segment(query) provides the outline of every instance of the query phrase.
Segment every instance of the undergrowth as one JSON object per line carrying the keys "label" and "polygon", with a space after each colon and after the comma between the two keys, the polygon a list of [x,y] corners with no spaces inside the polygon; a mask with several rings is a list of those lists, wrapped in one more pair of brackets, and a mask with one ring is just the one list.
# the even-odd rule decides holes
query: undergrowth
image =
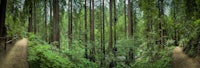
{"label": "undergrowth", "polygon": [[76,54],[80,51],[78,50],[70,50],[72,51],[68,50],[64,50],[58,49],[54,46],[47,43],[43,41],[36,36],[32,34],[29,35],[28,52],[28,57],[29,67],[32,68],[86,68],[84,67],[89,68],[93,68],[98,66],[95,63],[91,62],[88,60],[82,57],[81,58],[82,54]]}
{"label": "undergrowth", "polygon": [[[125,40],[119,40],[116,47],[117,47],[116,56],[115,56],[111,53],[106,52],[105,59],[103,62],[105,65],[103,66],[100,64],[102,59],[102,54],[97,50],[96,58],[96,62],[93,62],[89,61],[89,59],[84,58],[84,46],[80,44],[79,45],[77,41],[71,49],[66,48],[64,47],[68,45],[62,45],[62,47],[60,49],[56,48],[56,46],[49,44],[41,40],[40,37],[32,34],[29,35],[28,52],[28,60],[30,68],[98,68],[102,67],[107,68],[111,63],[111,62],[115,61],[116,63],[114,64],[116,68],[161,68],[171,68],[171,55],[173,47],[172,45],[173,41],[169,40],[166,44],[164,49],[160,49],[159,48],[158,45],[154,44],[150,45],[152,47],[146,47],[147,43],[145,43],[144,44],[143,39],[133,40],[134,39]],[[135,61],[131,61],[130,64],[127,64],[127,59],[126,59],[128,55],[126,54],[129,52],[129,48],[133,48],[134,58]],[[122,58],[117,58],[120,56]],[[123,61],[118,61],[121,60]]]}

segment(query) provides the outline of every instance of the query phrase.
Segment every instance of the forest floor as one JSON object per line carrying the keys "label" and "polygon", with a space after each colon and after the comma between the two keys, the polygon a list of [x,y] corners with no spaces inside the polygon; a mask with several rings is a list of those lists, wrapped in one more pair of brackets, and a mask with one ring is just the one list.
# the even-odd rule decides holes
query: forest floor
{"label": "forest floor", "polygon": [[24,38],[20,40],[19,40],[13,45],[7,45],[7,49],[5,50],[0,50],[0,68],[28,68],[27,55],[27,46],[28,40]]}
{"label": "forest floor", "polygon": [[199,64],[200,57],[198,56],[194,58],[192,58],[187,55],[183,52],[183,48],[179,47],[175,47],[173,51],[173,53],[172,57],[173,61],[172,62],[173,68],[200,68],[200,62]]}

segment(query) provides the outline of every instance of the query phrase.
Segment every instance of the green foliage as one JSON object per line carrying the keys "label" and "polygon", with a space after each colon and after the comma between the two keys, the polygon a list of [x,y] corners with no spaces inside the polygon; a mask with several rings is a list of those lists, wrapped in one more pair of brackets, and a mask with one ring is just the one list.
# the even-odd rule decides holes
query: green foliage
{"label": "green foliage", "polygon": [[28,61],[31,68],[61,68],[59,67],[64,68],[86,68],[84,67],[91,68],[95,68],[98,66],[95,63],[91,62],[83,57],[84,49],[79,47],[78,43],[76,47],[74,46],[72,50],[67,49],[65,48],[66,49],[61,48],[61,50],[58,49],[54,46],[50,45],[45,42],[41,40],[40,39],[39,37],[35,35],[30,33],[29,36],[28,57]]}
{"label": "green foliage", "polygon": [[[50,16],[49,10],[50,3],[47,4],[47,26],[48,27],[44,28],[44,1],[37,0],[36,3],[35,10],[32,10],[33,14],[32,27],[35,22],[37,30],[35,35],[31,33],[28,34],[29,39],[28,54],[28,59],[30,67],[35,68],[92,68],[96,68],[100,67],[102,61],[105,65],[103,67],[107,68],[112,61],[116,61],[116,68],[127,68],[131,67],[136,68],[166,68],[171,67],[171,53],[175,40],[175,32],[177,33],[178,45],[185,48],[189,47],[188,54],[192,55],[196,54],[195,50],[196,46],[192,43],[188,45],[189,42],[194,40],[200,33],[200,20],[196,19],[196,21],[191,20],[186,18],[188,16],[195,17],[200,16],[198,12],[199,10],[190,12],[190,10],[187,10],[186,7],[191,7],[195,5],[187,5],[183,3],[187,0],[179,0],[175,1],[167,0],[165,1],[163,6],[164,12],[162,23],[162,27],[165,37],[164,35],[165,42],[163,50],[159,48],[160,46],[157,42],[161,37],[159,36],[161,19],[158,16],[158,11],[159,6],[156,0],[140,0],[132,2],[135,5],[132,10],[136,10],[136,15],[134,19],[137,23],[134,23],[134,32],[133,37],[129,37],[124,33],[125,24],[128,28],[128,17],[130,12],[126,11],[126,25],[124,19],[124,5],[123,0],[119,0],[119,3],[117,3],[117,8],[116,12],[117,16],[116,21],[117,21],[116,26],[117,43],[116,46],[117,50],[116,53],[116,57],[112,52],[108,50],[109,32],[110,27],[109,24],[110,23],[108,3],[110,1],[105,1],[106,6],[105,9],[105,43],[104,45],[106,48],[105,60],[102,60],[103,57],[104,56],[100,45],[101,33],[100,33],[102,17],[99,15],[103,13],[102,12],[99,5],[100,1],[95,1],[94,16],[89,16],[89,1],[87,4],[87,33],[85,31],[84,7],[83,0],[77,0],[73,1],[72,15],[73,31],[72,29],[73,34],[72,36],[73,40],[71,49],[69,49],[68,42],[68,9],[67,3],[65,0],[61,0],[59,4],[60,11],[59,12],[60,16],[59,20],[60,36],[60,44],[61,48],[59,50],[54,44],[59,42],[51,42],[51,44],[47,43],[47,41],[43,41],[46,36],[49,42],[51,33],[52,26],[49,18]],[[8,36],[13,36],[17,35],[22,37],[26,36],[28,25],[28,19],[30,15],[29,10],[29,3],[24,4],[23,10],[17,7],[23,6],[20,2],[15,2],[16,0],[12,1],[8,1],[9,5],[7,10],[6,23],[7,30]],[[88,37],[87,44],[88,46],[88,51],[94,46],[89,43],[90,36],[90,27],[90,17],[94,17],[95,29],[95,46],[96,52],[95,56],[96,58],[96,62],[92,62],[84,58],[85,49],[86,49],[84,45],[86,44],[85,40],[83,40],[86,33]],[[127,57],[129,56],[129,49],[133,49],[134,56],[135,61],[131,61],[128,65],[127,61]],[[199,9],[200,5],[200,0],[195,0],[197,7],[195,8]],[[34,18],[34,12],[36,15],[36,21]],[[126,3],[126,10],[128,9],[128,5]],[[47,35],[43,32],[47,30]],[[195,15],[187,15],[187,13],[191,14]],[[149,31],[146,30],[150,27]],[[120,56],[122,58],[116,58]],[[177,6],[174,8],[175,4]],[[90,55],[90,52],[87,53]],[[173,2],[175,3],[168,3]],[[146,37],[149,36],[149,38]]]}
{"label": "green foliage", "polygon": [[[93,62],[92,62],[87,59],[84,58],[84,53],[85,53],[83,45],[80,44],[80,41],[74,40],[73,43],[73,45],[71,49],[66,48],[62,48],[62,54],[67,55],[70,59],[70,61],[74,64],[75,64],[76,67],[81,68],[95,68],[99,66],[95,63]],[[66,45],[62,45],[66,47],[68,46]]]}
{"label": "green foliage", "polygon": [[135,38],[134,40],[132,39],[127,39],[127,40],[125,39],[119,40],[119,44],[117,45],[118,49],[117,55],[120,56],[128,56],[128,54],[127,54],[129,50],[127,49],[132,48],[133,48],[135,59],[135,61],[132,61],[130,66],[127,66],[127,64],[119,62],[117,62],[117,67],[123,67],[140,68],[168,68],[172,67],[171,63],[170,62],[172,61],[171,56],[174,46],[172,46],[174,42],[173,40],[166,40],[169,42],[166,42],[165,46],[169,46],[163,49],[160,49],[158,45],[155,44],[147,46],[147,43],[144,42],[144,38]]}
{"label": "green foliage", "polygon": [[[171,55],[174,47],[168,47],[170,48],[163,49],[160,51],[156,51],[156,54],[147,54],[146,56],[140,57],[138,58],[136,62],[131,65],[131,67],[140,68],[148,68],[146,67],[151,68],[171,68],[172,67],[171,63],[170,63],[172,59],[171,60]],[[142,51],[148,53],[150,53],[152,52]],[[157,49],[159,48],[157,47],[156,47]],[[151,50],[152,51],[153,53],[153,50]],[[152,60],[153,59],[155,60]]]}
{"label": "green foliage", "polygon": [[6,19],[6,22],[7,34],[8,37],[16,36],[23,37],[26,35],[26,28],[22,27],[24,24],[23,22],[22,24],[19,18],[14,18],[10,15],[8,15]]}
{"label": "green foliage", "polygon": [[29,39],[33,41],[29,41],[28,54],[28,60],[30,64],[30,67],[34,67],[33,68],[37,65],[39,65],[40,68],[61,68],[59,67],[66,68],[71,68],[76,66],[73,64],[72,63],[67,56],[63,56],[58,52],[57,51],[59,50],[53,50],[53,48],[49,45],[47,45],[42,43],[36,42],[41,40],[37,40],[35,41],[32,39],[37,37],[33,35],[31,35]]}

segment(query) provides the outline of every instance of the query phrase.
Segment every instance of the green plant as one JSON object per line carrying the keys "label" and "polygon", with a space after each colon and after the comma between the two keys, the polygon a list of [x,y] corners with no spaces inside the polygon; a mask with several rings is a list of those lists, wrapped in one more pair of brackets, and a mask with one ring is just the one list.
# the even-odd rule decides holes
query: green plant
{"label": "green plant", "polygon": [[[86,68],[84,67],[91,68],[96,68],[98,67],[96,63],[92,62],[91,62],[83,57],[84,51],[84,50],[79,44],[75,44],[78,45],[75,47],[74,45],[73,49],[70,50],[65,48],[66,49],[62,48],[60,50],[58,49],[54,46],[50,45],[43,41],[37,36],[33,34],[30,34],[29,36],[28,53],[28,60],[30,68],[75,68],[73,67],[78,68]],[[78,43],[77,41],[76,43]]]}

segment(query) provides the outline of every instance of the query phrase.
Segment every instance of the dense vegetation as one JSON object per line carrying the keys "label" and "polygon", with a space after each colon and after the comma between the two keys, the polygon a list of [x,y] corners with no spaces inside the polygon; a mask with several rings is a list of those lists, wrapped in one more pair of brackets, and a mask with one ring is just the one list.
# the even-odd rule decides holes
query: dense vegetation
{"label": "dense vegetation", "polygon": [[0,0],[0,36],[1,44],[5,43],[5,38],[23,37],[28,38],[28,60],[30,68],[100,68],[98,67],[106,68],[110,67],[123,68],[168,68],[172,67],[172,60],[171,55],[174,47],[179,46],[184,48],[184,52],[191,57],[195,57],[199,55],[200,51],[200,0]]}

